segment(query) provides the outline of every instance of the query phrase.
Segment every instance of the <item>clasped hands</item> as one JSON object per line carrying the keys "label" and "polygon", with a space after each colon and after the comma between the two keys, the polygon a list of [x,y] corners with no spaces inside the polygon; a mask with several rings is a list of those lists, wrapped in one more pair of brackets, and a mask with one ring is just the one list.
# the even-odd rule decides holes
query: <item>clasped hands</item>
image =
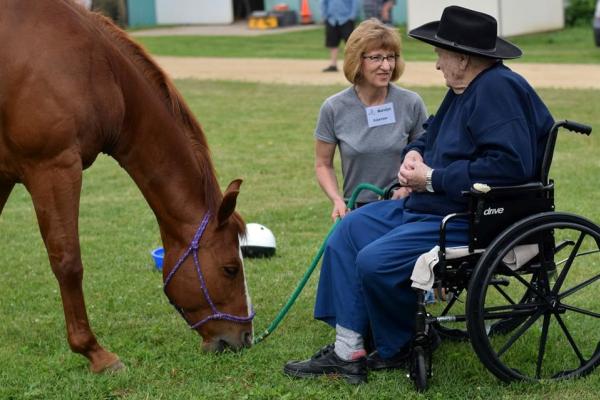
{"label": "clasped hands", "polygon": [[[407,153],[398,173],[399,183],[403,186],[393,192],[392,199],[400,199],[408,196],[412,191],[421,192],[426,190],[426,179],[427,173],[431,168],[424,163],[420,153],[414,150]],[[335,221],[338,217],[343,218],[349,212],[344,201],[341,198],[334,201],[334,205],[331,217]]]}
{"label": "clasped hands", "polygon": [[392,198],[396,199],[406,197],[413,191],[418,192],[422,192],[426,190],[426,179],[427,173],[431,168],[425,164],[421,155],[418,151],[410,150],[406,155],[398,173],[399,182],[402,186],[401,188],[395,191]]}

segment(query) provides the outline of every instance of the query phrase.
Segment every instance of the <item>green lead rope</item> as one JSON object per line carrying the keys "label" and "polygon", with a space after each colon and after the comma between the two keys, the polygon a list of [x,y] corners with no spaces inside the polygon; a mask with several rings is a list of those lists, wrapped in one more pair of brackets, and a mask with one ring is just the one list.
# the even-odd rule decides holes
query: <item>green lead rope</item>
{"label": "green lead rope", "polygon": [[[338,218],[329,230],[323,242],[309,267],[304,274],[291,296],[272,322],[265,331],[254,339],[254,344],[260,343],[262,341],[274,331],[288,312],[302,291],[319,262],[324,252],[325,246],[331,234],[341,219]],[[353,209],[355,205],[357,197],[362,190],[369,190],[380,196],[384,196],[384,190],[371,184],[365,183],[360,183],[353,192],[349,200],[347,205],[349,209]]]}

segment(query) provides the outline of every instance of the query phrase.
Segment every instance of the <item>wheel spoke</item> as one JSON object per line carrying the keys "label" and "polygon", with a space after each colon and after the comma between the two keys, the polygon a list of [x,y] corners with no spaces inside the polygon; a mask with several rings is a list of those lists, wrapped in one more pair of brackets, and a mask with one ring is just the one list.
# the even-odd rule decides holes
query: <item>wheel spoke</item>
{"label": "wheel spoke", "polygon": [[535,314],[536,310],[543,305],[537,304],[529,303],[527,304],[521,304],[497,306],[486,308],[484,310],[483,319],[487,321],[488,320],[505,320],[509,319],[513,320],[517,318],[524,319]]}
{"label": "wheel spoke", "polygon": [[569,289],[562,293],[559,293],[558,298],[562,300],[563,299],[582,289],[600,279],[600,274],[599,274]]}
{"label": "wheel spoke", "polygon": [[497,353],[497,356],[500,357],[513,345],[516,340],[518,340],[529,327],[535,323],[544,312],[544,310],[540,309],[525,322],[505,344]]}
{"label": "wheel spoke", "polygon": [[574,351],[577,356],[579,360],[581,365],[583,365],[585,361],[578,347],[563,321],[559,314],[555,314],[555,316],[562,330]]}
{"label": "wheel spoke", "polygon": [[585,232],[581,232],[578,239],[569,256],[566,263],[561,272],[551,292],[555,294],[560,290],[576,256],[586,235]]}
{"label": "wheel spoke", "polygon": [[508,302],[512,304],[516,304],[516,303],[499,285],[495,284],[493,286]]}
{"label": "wheel spoke", "polygon": [[540,291],[538,287],[533,286],[530,282],[528,282],[521,276],[514,271],[510,270],[512,269],[507,269],[506,273],[507,273],[514,277],[533,293],[537,294],[539,298],[543,300],[547,305],[551,305],[548,299],[546,299],[546,294],[541,291]]}
{"label": "wheel spoke", "polygon": [[551,290],[550,287],[550,283],[548,273],[548,269],[547,269],[549,262],[553,267],[554,257],[552,256],[550,260],[546,260],[546,244],[542,241],[538,244],[540,263],[540,268],[538,272],[537,281],[538,285],[543,285],[543,291],[548,294]]}
{"label": "wheel spoke", "polygon": [[543,360],[545,352],[547,340],[548,330],[550,319],[550,314],[546,313],[544,316],[542,331],[540,339],[538,356],[536,368],[536,378],[540,380]]}
{"label": "wheel spoke", "polygon": [[[519,304],[511,304],[488,307],[484,308],[485,316],[494,314],[488,314],[489,312],[504,311],[516,311],[518,314],[520,311],[520,316],[522,316],[524,311],[534,311],[543,305],[539,303],[523,303]],[[533,312],[529,314],[530,316]]]}
{"label": "wheel spoke", "polygon": [[563,303],[561,303],[561,306],[569,310],[582,314],[590,316],[597,318],[600,318],[600,313],[595,312],[588,310],[583,309]]}
{"label": "wheel spoke", "polygon": [[[600,308],[595,293],[600,289],[600,226],[575,215],[555,212],[534,215],[516,223],[499,235],[480,257],[470,279],[466,308],[468,312],[467,330],[474,350],[489,371],[503,381],[548,379],[553,380],[586,375],[600,365],[600,344],[593,340],[593,324],[600,319]],[[503,259],[516,246],[537,244],[537,254],[518,270],[511,270]]]}
{"label": "wheel spoke", "polygon": [[488,320],[501,320],[519,318],[523,318],[528,317],[535,314],[535,310],[526,310],[522,311],[503,312],[491,313],[485,313],[482,318],[487,321]]}
{"label": "wheel spoke", "polygon": [[[597,253],[600,253],[600,247],[599,249],[582,252],[576,255],[575,258]],[[567,259],[564,259],[555,263],[558,267],[559,266],[563,264],[567,261],[568,261],[568,257]]]}
{"label": "wheel spoke", "polygon": [[447,314],[452,307],[458,299],[458,297],[462,291],[461,289],[461,291],[453,295],[452,297],[440,315],[443,316],[447,315]]}

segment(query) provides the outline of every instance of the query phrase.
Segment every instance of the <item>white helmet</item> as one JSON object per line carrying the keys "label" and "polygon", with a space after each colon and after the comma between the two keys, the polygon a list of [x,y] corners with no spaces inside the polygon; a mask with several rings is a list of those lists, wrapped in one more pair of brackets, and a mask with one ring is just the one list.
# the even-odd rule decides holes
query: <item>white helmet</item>
{"label": "white helmet", "polygon": [[264,226],[257,223],[248,223],[246,226],[246,234],[240,238],[240,245],[243,255],[250,258],[255,257],[270,257],[275,254],[276,246],[275,238],[272,232]]}

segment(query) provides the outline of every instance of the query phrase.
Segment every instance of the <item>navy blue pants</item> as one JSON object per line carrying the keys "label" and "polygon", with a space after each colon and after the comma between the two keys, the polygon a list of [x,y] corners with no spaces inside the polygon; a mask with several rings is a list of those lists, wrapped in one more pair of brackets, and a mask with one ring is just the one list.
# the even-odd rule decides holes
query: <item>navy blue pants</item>
{"label": "navy blue pants", "polygon": [[[443,216],[418,213],[404,208],[404,200],[388,200],[371,203],[351,212],[344,217],[329,238],[323,257],[314,314],[315,318],[324,321],[333,327],[337,324],[366,336],[370,327],[377,350],[383,358],[392,357],[413,337],[416,308],[416,293],[410,286],[410,277],[417,258],[438,244],[440,224]],[[460,220],[450,224],[447,231],[447,247],[465,245],[468,241],[468,222]]]}

